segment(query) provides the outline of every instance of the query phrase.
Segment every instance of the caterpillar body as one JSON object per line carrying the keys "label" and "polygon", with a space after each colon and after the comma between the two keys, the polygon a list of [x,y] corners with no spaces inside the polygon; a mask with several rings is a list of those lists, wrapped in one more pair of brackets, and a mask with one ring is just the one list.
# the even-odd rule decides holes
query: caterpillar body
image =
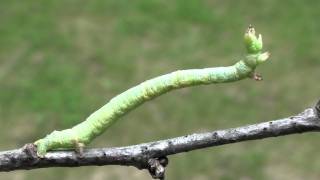
{"label": "caterpillar body", "polygon": [[75,149],[81,145],[87,145],[96,137],[102,133],[121,117],[145,102],[159,96],[172,90],[191,86],[231,82],[237,81],[245,78],[254,76],[256,67],[263,62],[267,60],[269,56],[269,52],[262,53],[262,39],[261,35],[256,37],[254,28],[250,26],[246,32],[244,38],[248,55],[233,65],[225,67],[216,67],[200,69],[180,70],[151,79],[127,90],[111,99],[109,102],[93,113],[83,122],[69,129],[58,131],[54,131],[45,137],[36,141],[37,153],[40,157],[45,155],[47,151],[52,150],[70,148]]}

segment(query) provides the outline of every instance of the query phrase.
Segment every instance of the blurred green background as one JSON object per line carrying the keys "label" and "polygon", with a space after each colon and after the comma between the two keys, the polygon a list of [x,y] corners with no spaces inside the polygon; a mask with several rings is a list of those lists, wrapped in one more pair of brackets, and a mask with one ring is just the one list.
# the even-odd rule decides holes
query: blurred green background
{"label": "blurred green background", "polygon": [[[145,104],[125,117],[92,143],[89,147],[121,146],[151,141],[193,133],[233,127],[285,117],[297,113],[316,102],[319,97],[320,57],[320,20],[320,1],[302,1],[298,0],[284,1],[271,0],[255,1],[174,0],[170,1],[156,0],[56,0],[38,1],[0,0],[0,150],[14,149],[42,137],[53,130],[67,128],[82,121],[92,112],[104,104],[115,95],[147,79],[179,69],[199,68],[232,64],[244,55],[243,34],[248,24],[253,24],[258,32],[263,34],[265,49],[272,53],[270,61],[260,66],[258,71],[264,76],[264,81],[260,82],[249,80],[228,84],[211,85],[184,89],[173,92]],[[191,152],[170,157],[170,162],[167,174],[168,179],[218,180],[251,180],[255,179],[294,180],[306,179],[313,180],[320,178],[319,133],[309,133],[222,146]],[[147,172],[128,167],[107,166],[103,167],[55,168],[0,173],[0,179],[27,180],[41,179],[52,180],[60,179],[73,180],[100,180],[151,179]]]}

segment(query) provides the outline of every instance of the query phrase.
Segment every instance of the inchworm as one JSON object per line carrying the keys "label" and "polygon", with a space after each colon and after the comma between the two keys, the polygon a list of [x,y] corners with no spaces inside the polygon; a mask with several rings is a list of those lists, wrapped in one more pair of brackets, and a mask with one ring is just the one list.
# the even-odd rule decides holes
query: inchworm
{"label": "inchworm", "polygon": [[72,149],[79,149],[80,146],[89,144],[93,139],[102,133],[116,121],[121,117],[145,102],[172,90],[192,86],[216,83],[234,82],[249,77],[255,77],[255,69],[257,65],[267,60],[269,56],[269,52],[261,53],[262,47],[262,39],[261,35],[256,37],[254,28],[250,26],[246,32],[244,37],[245,41],[245,45],[248,53],[243,60],[241,60],[231,66],[223,67],[217,67],[200,69],[180,70],[151,79],[129,89],[113,98],[106,104],[92,114],[83,122],[71,128],[60,131],[54,131],[42,139],[37,140],[34,144],[37,146],[37,152],[39,156],[44,156],[48,150],[71,148]]}

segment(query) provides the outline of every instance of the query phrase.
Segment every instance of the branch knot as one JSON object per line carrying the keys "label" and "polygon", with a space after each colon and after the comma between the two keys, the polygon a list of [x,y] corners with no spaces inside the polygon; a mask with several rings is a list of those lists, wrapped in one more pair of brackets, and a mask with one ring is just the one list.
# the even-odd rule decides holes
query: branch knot
{"label": "branch knot", "polygon": [[165,176],[165,168],[168,164],[168,158],[166,157],[162,157],[158,158],[152,158],[148,160],[148,168],[149,172],[151,175],[153,179],[157,179],[164,180]]}

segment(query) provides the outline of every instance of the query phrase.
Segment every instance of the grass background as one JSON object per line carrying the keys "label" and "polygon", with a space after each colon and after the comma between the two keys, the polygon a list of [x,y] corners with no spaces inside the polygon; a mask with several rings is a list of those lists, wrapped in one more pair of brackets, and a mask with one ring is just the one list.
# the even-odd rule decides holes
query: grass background
{"label": "grass background", "polygon": [[[271,0],[249,1],[174,0],[170,1],[154,0],[64,0],[31,0],[22,2],[17,0],[0,0],[0,146],[2,150],[16,148],[33,141],[56,129],[67,128],[82,121],[92,112],[117,94],[147,79],[179,69],[198,68],[232,64],[245,53],[242,40],[244,31],[249,24],[253,24],[258,32],[263,34],[265,49],[273,53],[270,61],[258,68],[264,76],[264,81],[258,82],[247,80],[235,83],[188,88],[170,93],[145,104],[125,117],[92,143],[90,147],[121,146],[178,136],[190,133],[226,128],[280,118],[297,113],[306,107],[314,104],[319,97],[320,40],[318,34],[320,30],[319,14],[320,1],[281,1]],[[167,175],[169,179],[226,180],[241,179],[239,180],[264,179],[284,180],[318,179],[320,175],[319,134],[309,133],[236,144],[196,151],[171,157]],[[105,166],[107,167],[56,168],[0,173],[0,179],[26,180],[41,179],[90,179],[94,180],[151,179],[146,171],[138,171],[134,168]]]}

